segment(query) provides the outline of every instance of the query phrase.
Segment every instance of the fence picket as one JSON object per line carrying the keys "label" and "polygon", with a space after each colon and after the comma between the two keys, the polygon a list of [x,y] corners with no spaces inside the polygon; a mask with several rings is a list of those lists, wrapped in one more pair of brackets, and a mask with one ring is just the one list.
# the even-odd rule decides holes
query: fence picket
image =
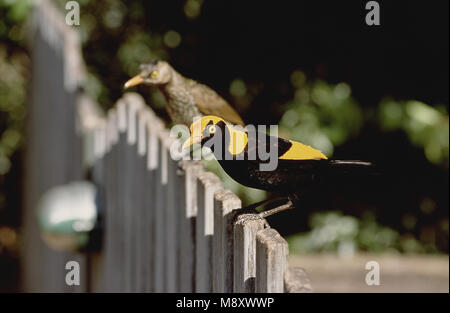
{"label": "fence picket", "polygon": [[264,228],[264,224],[263,220],[257,219],[250,219],[247,217],[251,214],[243,214],[238,216],[234,228],[234,272],[233,291],[241,293],[251,293],[255,292],[256,260],[256,233]]}
{"label": "fence picket", "polygon": [[127,292],[136,292],[136,274],[137,270],[136,265],[136,248],[137,238],[136,233],[137,227],[136,223],[137,219],[135,218],[138,214],[137,199],[139,195],[137,192],[138,191],[137,176],[138,172],[137,167],[137,139],[137,116],[136,111],[137,107],[137,103],[124,96],[124,99],[126,105],[127,117],[127,121],[125,161],[126,163],[125,170],[124,189],[125,205],[122,209],[125,216],[125,236],[126,234],[125,255],[126,265],[125,270],[126,274],[125,281],[125,287]]}
{"label": "fence picket", "polygon": [[284,274],[286,270],[288,250],[287,242],[281,237],[277,231],[271,228],[258,231],[256,238],[257,239],[256,248],[256,277],[255,281],[256,285],[256,292],[261,293],[280,293],[284,292]]}
{"label": "fence picket", "polygon": [[159,154],[160,156],[158,134],[162,126],[156,119],[151,112],[147,108],[146,119],[146,129],[148,137],[147,162],[146,180],[147,186],[145,194],[146,227],[145,241],[146,259],[145,263],[147,268],[146,283],[146,291],[151,292],[155,291],[156,281],[155,267],[156,251],[156,225],[158,221],[156,216],[157,204],[156,202],[159,183],[158,169],[160,160],[159,159]]}
{"label": "fence picket", "polygon": [[115,160],[117,150],[116,146],[118,139],[118,134],[117,113],[116,109],[113,109],[108,112],[107,121],[107,151],[105,157],[105,170],[104,174],[105,186],[105,202],[103,216],[104,224],[103,248],[104,246],[105,267],[104,271],[103,290],[108,291],[106,292],[112,291],[113,286],[117,286],[115,279],[118,275],[112,275],[112,271],[115,260],[114,257],[114,250],[116,246],[114,243],[113,221],[115,212],[113,203],[114,195],[113,190],[116,172],[114,165],[115,165]]}
{"label": "fence picket", "polygon": [[233,220],[237,209],[241,208],[241,200],[229,190],[219,190],[215,192],[214,213],[214,224],[213,247],[213,292],[232,292],[233,286]]}
{"label": "fence picket", "polygon": [[113,221],[113,230],[115,239],[112,243],[118,247],[114,249],[116,253],[117,262],[114,267],[123,269],[118,274],[118,280],[117,284],[114,288],[121,292],[129,292],[129,279],[128,266],[129,248],[127,244],[128,236],[128,221],[126,213],[128,186],[129,186],[125,181],[127,176],[126,170],[127,164],[125,163],[127,151],[127,140],[126,136],[127,126],[127,116],[126,105],[122,98],[117,104],[117,118],[119,134],[118,142],[115,148],[117,154],[115,160],[116,163],[112,170],[117,172],[113,185],[114,191],[114,198],[115,217]]}
{"label": "fence picket", "polygon": [[196,279],[196,292],[212,292],[212,240],[214,232],[214,192],[220,188],[220,180],[214,174],[207,172],[200,172],[197,178],[197,214],[196,237],[196,265],[195,269]]}
{"label": "fence picket", "polygon": [[178,272],[178,253],[177,236],[179,228],[179,196],[179,181],[177,173],[178,166],[176,161],[172,160],[170,156],[170,147],[175,140],[169,136],[168,132],[164,131],[164,137],[162,141],[167,154],[167,184],[166,195],[165,216],[166,214],[165,223],[165,276],[166,292],[177,292]]}
{"label": "fence picket", "polygon": [[154,259],[154,289],[153,287],[154,292],[165,292],[165,286],[164,282],[165,272],[165,250],[164,239],[165,233],[166,197],[165,197],[167,185],[167,151],[164,147],[158,133],[158,165],[156,173],[157,181],[155,192],[154,229],[155,227],[154,238],[154,248],[153,253]]}
{"label": "fence picket", "polygon": [[136,292],[145,292],[146,264],[144,263],[146,254],[145,241],[146,225],[145,225],[148,213],[145,206],[145,192],[147,168],[146,149],[146,120],[145,115],[141,112],[142,108],[138,107],[137,122],[138,122],[137,131],[137,149],[136,153],[137,158],[135,175],[136,175],[135,183],[137,207],[137,213],[134,217],[136,224],[135,260],[136,272]]}
{"label": "fence picket", "polygon": [[195,234],[196,228],[197,204],[197,183],[196,174],[203,170],[203,166],[199,163],[194,163],[187,161],[180,161],[181,170],[178,173],[180,181],[180,204],[179,208],[180,220],[180,225],[178,241],[179,253],[179,292],[195,292],[195,248],[196,238]]}
{"label": "fence picket", "polygon": [[[99,141],[104,141],[104,151],[95,151],[91,159],[92,164],[92,180],[97,187],[98,197],[97,204],[98,202],[101,210],[105,210],[105,203],[104,199],[106,199],[105,181],[106,153],[106,142],[108,134],[108,126],[106,121],[103,121],[97,129],[92,130],[92,137],[87,140],[93,140],[98,143],[92,147],[98,147]],[[88,283],[88,288],[89,292],[100,292],[104,287],[106,263],[106,259],[105,256],[97,251],[89,253],[91,267],[87,269],[89,282]],[[99,220],[101,229],[96,231],[104,230],[104,226],[103,213],[102,216]],[[101,247],[106,250],[106,247],[100,243],[96,243]]]}

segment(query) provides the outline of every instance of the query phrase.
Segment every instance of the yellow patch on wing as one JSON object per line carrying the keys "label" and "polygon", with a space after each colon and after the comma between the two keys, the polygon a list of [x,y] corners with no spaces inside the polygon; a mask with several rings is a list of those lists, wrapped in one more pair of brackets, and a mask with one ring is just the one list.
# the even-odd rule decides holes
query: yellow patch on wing
{"label": "yellow patch on wing", "polygon": [[230,134],[230,142],[228,148],[229,152],[233,155],[237,155],[243,152],[248,142],[248,138],[247,133],[246,133],[242,131],[234,130],[232,126],[228,127]]}
{"label": "yellow patch on wing", "polygon": [[327,159],[327,157],[320,151],[302,143],[289,140],[292,144],[288,151],[287,151],[278,159],[295,160],[301,160],[322,159]]}

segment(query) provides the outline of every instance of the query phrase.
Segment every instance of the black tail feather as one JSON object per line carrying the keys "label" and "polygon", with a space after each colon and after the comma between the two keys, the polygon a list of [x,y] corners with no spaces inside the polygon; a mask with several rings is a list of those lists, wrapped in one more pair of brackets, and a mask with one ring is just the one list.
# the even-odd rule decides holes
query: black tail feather
{"label": "black tail feather", "polygon": [[341,171],[350,174],[354,174],[375,175],[379,173],[374,164],[370,162],[357,160],[329,160],[329,166],[334,170],[341,172]]}
{"label": "black tail feather", "polygon": [[365,161],[355,160],[329,160],[329,164],[335,166],[340,166],[345,167],[349,166],[350,167],[373,167],[373,163]]}

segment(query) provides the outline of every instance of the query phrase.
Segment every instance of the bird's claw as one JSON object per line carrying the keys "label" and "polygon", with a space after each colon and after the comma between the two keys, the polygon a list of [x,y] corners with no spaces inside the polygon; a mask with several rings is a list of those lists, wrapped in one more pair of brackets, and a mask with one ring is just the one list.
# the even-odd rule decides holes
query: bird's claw
{"label": "bird's claw", "polygon": [[263,223],[263,228],[270,228],[270,226],[267,221],[264,217],[262,217],[260,213],[243,213],[245,214],[241,214],[238,216],[237,223],[242,224],[248,221],[250,221],[261,220]]}

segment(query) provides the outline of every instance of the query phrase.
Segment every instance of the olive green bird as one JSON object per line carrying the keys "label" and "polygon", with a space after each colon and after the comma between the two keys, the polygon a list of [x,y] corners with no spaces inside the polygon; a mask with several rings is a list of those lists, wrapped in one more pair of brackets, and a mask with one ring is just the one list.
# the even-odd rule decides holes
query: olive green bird
{"label": "olive green bird", "polygon": [[156,60],[149,63],[140,65],[140,73],[126,82],[124,86],[127,88],[141,84],[143,84],[157,87],[163,94],[166,100],[166,109],[173,122],[190,126],[193,122],[195,117],[207,115],[214,115],[220,117],[229,123],[244,126],[244,122],[234,108],[225,100],[209,87],[183,76],[173,69],[171,65],[164,61]]}

